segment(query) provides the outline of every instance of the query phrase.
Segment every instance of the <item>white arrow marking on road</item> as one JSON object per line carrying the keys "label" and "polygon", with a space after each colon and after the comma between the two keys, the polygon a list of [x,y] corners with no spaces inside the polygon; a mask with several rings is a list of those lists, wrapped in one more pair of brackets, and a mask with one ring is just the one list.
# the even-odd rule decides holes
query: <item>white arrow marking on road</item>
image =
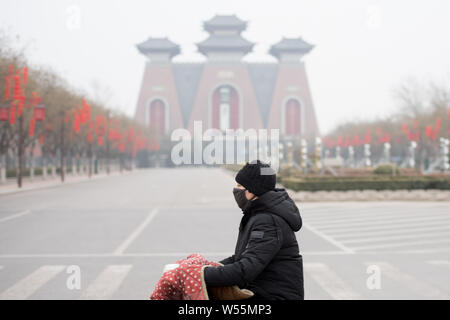
{"label": "white arrow marking on road", "polygon": [[34,293],[42,286],[53,278],[58,274],[66,268],[62,265],[46,265],[48,266],[43,266],[34,272],[22,279],[11,287],[6,290],[0,294],[0,300],[23,300],[28,298]]}
{"label": "white arrow marking on road", "polygon": [[366,263],[366,265],[376,265],[380,267],[381,271],[382,278],[384,275],[390,278],[395,281],[400,282],[406,286],[409,290],[422,296],[429,299],[449,299],[450,297],[442,292],[438,289],[406,273],[402,272],[390,264],[386,262],[375,262],[371,263]]}
{"label": "white arrow marking on road", "polygon": [[154,208],[143,222],[137,227],[119,247],[115,250],[113,254],[116,255],[121,255],[128,247],[140,234],[153,219],[156,215],[158,212],[158,208]]}
{"label": "white arrow marking on road", "polygon": [[351,288],[332,270],[326,265],[322,263],[305,263],[304,266],[306,272],[334,299],[339,300],[361,299],[361,296],[357,293]]}
{"label": "white arrow marking on road", "polygon": [[27,210],[20,212],[16,214],[14,214],[10,216],[0,219],[0,223],[1,223],[17,218],[28,214],[31,213],[31,210]]}
{"label": "white arrow marking on road", "polygon": [[83,293],[80,298],[82,299],[97,300],[106,300],[111,298],[111,297],[117,290],[131,269],[133,265],[113,265],[107,267],[96,279]]}

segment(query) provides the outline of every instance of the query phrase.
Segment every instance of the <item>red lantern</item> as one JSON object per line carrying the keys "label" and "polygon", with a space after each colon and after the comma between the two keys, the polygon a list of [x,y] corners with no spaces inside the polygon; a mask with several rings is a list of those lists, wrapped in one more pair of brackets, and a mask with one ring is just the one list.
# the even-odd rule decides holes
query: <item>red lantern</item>
{"label": "red lantern", "polygon": [[2,107],[1,109],[0,107],[0,121],[5,121],[9,120],[9,108]]}
{"label": "red lantern", "polygon": [[428,138],[432,138],[431,137],[433,133],[433,127],[431,126],[427,126],[426,129],[426,135]]}
{"label": "red lantern", "polygon": [[371,136],[370,132],[367,132],[364,139],[364,143],[366,144],[370,144],[371,142]]}
{"label": "red lantern", "polygon": [[93,137],[91,131],[88,131],[88,135],[87,136],[88,142],[92,144],[93,140]]}
{"label": "red lantern", "polygon": [[45,108],[42,106],[38,106],[34,108],[34,119],[37,121],[41,121],[45,120]]}
{"label": "red lantern", "polygon": [[402,125],[402,130],[406,135],[408,131],[407,126],[404,122]]}
{"label": "red lantern", "polygon": [[16,110],[14,102],[12,104],[11,102],[10,117],[10,124],[13,125],[15,124],[15,114]]}
{"label": "red lantern", "polygon": [[22,81],[24,86],[26,86],[28,79],[28,68],[26,67],[24,67],[23,72],[23,77]]}
{"label": "red lantern", "polygon": [[8,76],[6,77],[5,78],[5,100],[7,100],[11,98],[10,93],[11,82],[11,78],[12,77]]}
{"label": "red lantern", "polygon": [[33,117],[30,121],[29,132],[29,137],[33,137],[34,135],[35,124],[35,120]]}
{"label": "red lantern", "polygon": [[19,100],[21,95],[20,77],[17,73],[14,77],[14,89],[13,87],[14,100]]}

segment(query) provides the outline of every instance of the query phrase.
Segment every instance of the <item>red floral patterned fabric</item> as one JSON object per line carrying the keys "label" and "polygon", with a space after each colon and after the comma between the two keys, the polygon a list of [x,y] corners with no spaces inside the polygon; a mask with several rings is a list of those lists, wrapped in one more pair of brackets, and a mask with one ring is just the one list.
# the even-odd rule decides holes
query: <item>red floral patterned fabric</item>
{"label": "red floral patterned fabric", "polygon": [[151,300],[209,300],[205,282],[203,276],[203,269],[207,266],[220,266],[220,263],[209,261],[199,254],[195,253],[190,255],[185,259],[174,262],[180,265],[175,269],[167,271],[162,275],[150,297]]}

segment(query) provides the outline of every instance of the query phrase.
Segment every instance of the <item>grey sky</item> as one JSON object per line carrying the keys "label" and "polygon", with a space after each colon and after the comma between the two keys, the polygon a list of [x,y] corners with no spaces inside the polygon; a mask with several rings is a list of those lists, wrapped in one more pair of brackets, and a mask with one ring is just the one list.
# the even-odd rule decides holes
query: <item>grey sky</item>
{"label": "grey sky", "polygon": [[113,107],[133,116],[146,57],[139,54],[134,45],[151,36],[167,36],[173,41],[181,45],[182,54],[173,61],[203,61],[203,56],[196,52],[196,44],[208,36],[202,29],[202,22],[217,14],[234,14],[249,22],[247,31],[242,34],[249,40],[257,43],[253,53],[246,57],[245,61],[275,61],[267,52],[269,46],[284,37],[300,37],[317,46],[305,59],[320,128],[323,134],[341,121],[356,118],[361,119],[388,114],[396,106],[391,92],[410,76],[425,81],[429,79],[441,82],[450,80],[450,42],[447,35],[450,30],[450,1],[442,0],[413,1],[399,0],[309,0],[241,1],[229,0],[149,1],[127,0],[0,0],[0,29],[21,38],[20,43],[27,46],[27,55],[33,63],[51,66],[77,88],[92,92],[93,82],[99,83],[101,87],[110,88],[111,96],[106,99]]}

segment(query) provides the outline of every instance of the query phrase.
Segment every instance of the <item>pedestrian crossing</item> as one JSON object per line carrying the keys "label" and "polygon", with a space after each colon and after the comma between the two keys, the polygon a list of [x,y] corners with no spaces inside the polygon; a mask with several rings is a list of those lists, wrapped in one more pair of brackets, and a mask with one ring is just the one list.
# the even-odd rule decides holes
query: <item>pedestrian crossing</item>
{"label": "pedestrian crossing", "polygon": [[[323,299],[346,300],[382,298],[395,299],[450,299],[450,279],[444,279],[439,283],[427,276],[437,271],[446,273],[450,267],[450,260],[428,260],[418,263],[418,267],[413,273],[404,266],[396,266],[393,262],[383,261],[364,261],[350,264],[352,271],[344,266],[330,262],[318,261],[309,261],[304,263],[305,295],[307,299]],[[5,288],[2,287],[2,274],[15,266],[0,265],[0,300],[19,300],[41,298],[47,299],[46,295],[39,292],[46,292],[52,283],[58,282],[60,291],[56,293],[62,297],[66,288],[68,265],[50,265],[36,266],[36,269],[21,278],[14,279],[16,282]],[[88,283],[83,280],[84,286],[70,299],[97,300],[120,299],[120,292],[124,290],[133,291],[133,281],[128,281],[133,275],[134,265],[130,264],[105,265]],[[375,297],[366,283],[368,276],[366,272],[368,266],[376,266],[380,271],[382,287]],[[146,293],[132,298],[139,299],[147,299],[159,279],[159,272],[141,280],[149,284]],[[313,285],[319,288],[320,292],[312,290]],[[49,299],[55,299],[54,293]],[[390,292],[393,287],[396,292]]]}
{"label": "pedestrian crossing", "polygon": [[107,267],[87,289],[83,293],[81,296],[81,299],[94,300],[103,300],[110,299],[113,295],[118,289],[132,268],[132,265],[113,265]]}
{"label": "pedestrian crossing", "polygon": [[304,268],[306,275],[310,276],[322,287],[324,291],[329,294],[332,299],[339,300],[348,300],[361,299],[362,297],[356,292],[339,277],[330,267],[325,264],[321,263],[305,263]]}
{"label": "pedestrian crossing", "polygon": [[58,274],[64,270],[65,266],[55,265],[48,265],[41,267],[34,272],[19,281],[11,287],[6,290],[0,294],[0,300],[23,300],[28,298],[46,283],[53,278]]}
{"label": "pedestrian crossing", "polygon": [[356,203],[348,206],[344,209],[321,205],[299,204],[305,227],[311,231],[343,251],[355,253],[374,252],[410,252],[416,250],[433,252],[442,251],[450,251],[450,209],[447,204],[425,203],[406,204],[402,203],[393,203],[387,208],[376,203]]}

